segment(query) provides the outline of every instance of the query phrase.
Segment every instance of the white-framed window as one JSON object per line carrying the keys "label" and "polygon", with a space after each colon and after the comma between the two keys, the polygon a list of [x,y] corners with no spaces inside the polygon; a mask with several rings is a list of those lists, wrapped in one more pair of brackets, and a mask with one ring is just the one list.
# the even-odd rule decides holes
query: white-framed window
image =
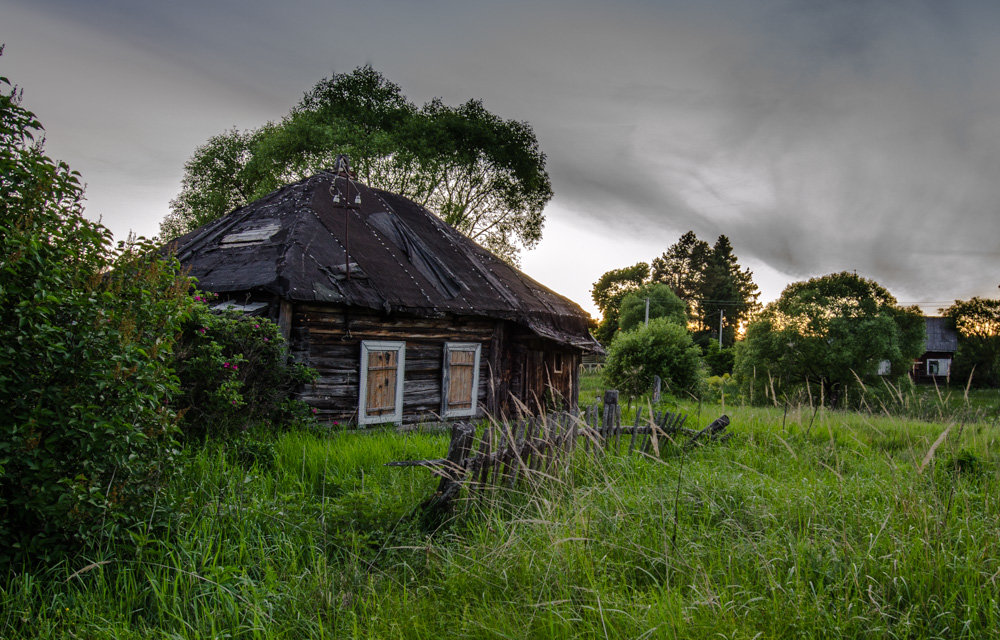
{"label": "white-framed window", "polygon": [[475,416],[477,411],[478,391],[481,345],[477,343],[447,342],[444,347],[442,374],[442,418]]}
{"label": "white-framed window", "polygon": [[553,356],[553,373],[561,374],[563,371],[563,354],[559,352],[555,352]]}
{"label": "white-framed window", "polygon": [[375,424],[393,422],[398,423],[402,421],[404,368],[405,360],[405,342],[387,341],[362,341],[361,346],[361,362],[358,425]]}
{"label": "white-framed window", "polygon": [[928,376],[948,376],[950,373],[950,369],[951,359],[943,358],[945,359],[926,359],[926,372]]}

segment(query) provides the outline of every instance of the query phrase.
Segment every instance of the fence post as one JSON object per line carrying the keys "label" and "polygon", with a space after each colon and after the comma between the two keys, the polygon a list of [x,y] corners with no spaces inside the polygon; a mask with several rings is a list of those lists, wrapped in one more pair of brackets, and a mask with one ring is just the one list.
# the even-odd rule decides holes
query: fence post
{"label": "fence post", "polygon": [[473,445],[475,430],[471,424],[458,422],[452,426],[448,452],[437,492],[422,504],[421,508],[429,512],[441,512],[449,506],[451,500],[459,494],[463,480],[466,474],[465,464]]}
{"label": "fence post", "polygon": [[618,416],[618,400],[619,394],[617,390],[606,390],[604,394],[604,409],[602,417],[602,433],[603,447],[607,448],[609,439],[613,436],[615,426]]}
{"label": "fence post", "polygon": [[640,404],[637,408],[635,419],[635,423],[632,431],[629,449],[629,455],[635,450],[636,441],[640,427],[643,408]]}
{"label": "fence post", "polygon": [[662,382],[660,377],[657,375],[654,377],[652,395],[652,404],[655,405],[659,403],[661,399],[661,388]]}

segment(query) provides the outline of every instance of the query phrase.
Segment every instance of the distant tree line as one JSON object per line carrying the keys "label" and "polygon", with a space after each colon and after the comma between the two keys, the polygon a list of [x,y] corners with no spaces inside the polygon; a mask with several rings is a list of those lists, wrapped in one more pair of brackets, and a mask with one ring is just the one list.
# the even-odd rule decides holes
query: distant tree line
{"label": "distant tree line", "polygon": [[942,314],[951,320],[958,334],[959,346],[951,371],[951,378],[963,384],[970,382],[974,386],[1000,388],[1000,300],[974,297],[967,301],[957,300],[950,307],[940,310]]}
{"label": "distant tree line", "polygon": [[883,391],[882,379],[906,384],[913,360],[922,353],[925,335],[924,317],[917,307],[900,307],[894,297],[878,283],[850,272],[841,272],[789,284],[777,300],[767,305],[748,326],[745,338],[736,347],[734,373],[747,400],[751,402],[781,404],[803,402],[841,406],[845,398],[859,398],[858,390]]}
{"label": "distant tree line", "polygon": [[684,320],[697,343],[719,338],[720,323],[723,347],[729,347],[734,343],[738,329],[759,307],[759,290],[749,269],[741,267],[728,237],[721,234],[713,246],[699,239],[693,231],[687,231],[660,256],[647,263],[641,262],[628,267],[608,271],[592,286],[592,297],[603,317],[595,332],[597,339],[609,345],[618,331],[628,331],[645,318],[645,298],[650,298],[650,318],[670,316]]}

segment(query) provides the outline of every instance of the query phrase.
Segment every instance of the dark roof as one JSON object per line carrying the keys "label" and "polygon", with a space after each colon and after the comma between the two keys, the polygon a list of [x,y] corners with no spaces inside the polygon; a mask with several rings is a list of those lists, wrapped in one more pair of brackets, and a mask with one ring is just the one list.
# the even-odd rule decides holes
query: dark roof
{"label": "dark roof", "polygon": [[925,352],[956,352],[958,348],[958,337],[956,332],[950,325],[949,318],[939,317],[925,317],[925,324],[926,335]]}
{"label": "dark roof", "polygon": [[[274,192],[180,238],[170,245],[182,264],[195,276],[201,289],[222,294],[248,292],[271,294],[293,301],[341,304],[427,316],[472,315],[512,321],[527,327],[539,336],[586,350],[601,350],[587,330],[588,316],[578,305],[550,290],[476,244],[424,208],[406,198],[368,186],[323,172]],[[335,196],[352,203],[360,192],[360,208],[349,209],[335,203]],[[344,253],[349,239],[350,253],[349,278]]]}

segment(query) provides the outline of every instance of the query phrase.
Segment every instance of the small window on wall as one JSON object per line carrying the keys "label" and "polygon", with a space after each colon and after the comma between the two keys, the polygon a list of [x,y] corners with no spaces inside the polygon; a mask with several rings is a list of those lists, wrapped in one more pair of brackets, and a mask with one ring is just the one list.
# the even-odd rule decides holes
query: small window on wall
{"label": "small window on wall", "polygon": [[926,361],[927,369],[927,376],[948,376],[950,373],[950,369],[951,359],[929,359]]}
{"label": "small window on wall", "polygon": [[480,361],[481,345],[477,343],[462,343],[450,342],[445,344],[443,366],[442,399],[442,417],[452,417],[475,416],[477,409],[479,367]]}
{"label": "small window on wall", "polygon": [[555,353],[553,361],[553,373],[563,373],[563,353]]}
{"label": "small window on wall", "polygon": [[361,345],[361,364],[359,404],[359,417],[358,421],[360,425],[398,422],[402,421],[402,409],[405,348],[405,342],[363,341]]}

